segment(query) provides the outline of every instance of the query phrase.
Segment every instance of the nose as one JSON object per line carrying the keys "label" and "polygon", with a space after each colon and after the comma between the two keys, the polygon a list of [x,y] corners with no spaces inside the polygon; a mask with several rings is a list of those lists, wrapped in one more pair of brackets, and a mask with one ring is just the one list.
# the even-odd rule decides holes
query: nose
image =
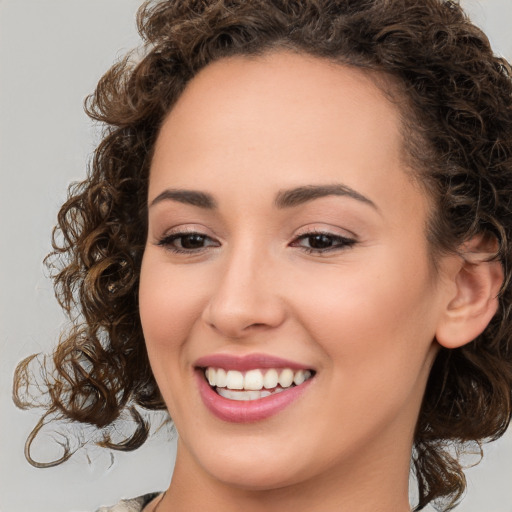
{"label": "nose", "polygon": [[285,301],[279,290],[280,285],[279,274],[274,264],[260,251],[252,250],[248,246],[244,250],[232,252],[220,265],[219,271],[214,278],[214,285],[208,302],[203,312],[203,320],[212,328],[225,337],[242,339],[258,331],[263,331],[275,328],[282,324],[286,317]]}

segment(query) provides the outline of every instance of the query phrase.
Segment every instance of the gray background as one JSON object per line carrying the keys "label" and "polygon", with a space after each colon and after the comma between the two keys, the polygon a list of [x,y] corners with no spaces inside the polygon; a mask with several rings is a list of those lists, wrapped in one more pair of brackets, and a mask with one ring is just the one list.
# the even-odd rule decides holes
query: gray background
{"label": "gray background", "polygon": [[[84,176],[85,165],[98,139],[98,131],[82,112],[82,101],[112,62],[138,43],[134,19],[140,0],[0,0],[0,359],[0,512],[92,512],[101,504],[115,503],[119,498],[165,488],[170,478],[174,449],[170,433],[164,428],[142,448],[132,453],[116,453],[114,459],[106,451],[91,447],[81,451],[65,464],[51,469],[34,469],[23,458],[24,440],[38,419],[37,412],[18,411],[11,402],[11,384],[14,367],[22,359],[33,352],[49,351],[55,344],[64,320],[54,299],[52,288],[41,263],[49,248],[50,233],[60,204],[65,196],[67,184]],[[466,499],[457,510],[461,512],[512,512],[512,435],[510,431],[502,440],[486,448],[486,456],[480,465],[468,471],[469,490]],[[462,2],[477,23],[487,31],[497,52],[512,59],[511,0],[467,0]],[[43,443],[37,446],[37,455],[51,457],[58,445],[43,435]],[[86,429],[82,436],[93,436]]]}

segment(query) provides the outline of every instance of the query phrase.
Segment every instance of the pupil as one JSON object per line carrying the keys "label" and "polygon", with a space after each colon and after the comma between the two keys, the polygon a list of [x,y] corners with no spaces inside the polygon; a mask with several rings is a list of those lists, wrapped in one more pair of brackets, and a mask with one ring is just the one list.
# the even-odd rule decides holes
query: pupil
{"label": "pupil", "polygon": [[331,238],[325,235],[324,235],[318,234],[320,235],[314,235],[309,238],[310,246],[315,249],[322,249],[327,248],[332,246],[332,242]]}
{"label": "pupil", "polygon": [[192,234],[182,237],[181,244],[183,248],[188,249],[195,249],[203,247],[204,241],[204,236],[196,234]]}

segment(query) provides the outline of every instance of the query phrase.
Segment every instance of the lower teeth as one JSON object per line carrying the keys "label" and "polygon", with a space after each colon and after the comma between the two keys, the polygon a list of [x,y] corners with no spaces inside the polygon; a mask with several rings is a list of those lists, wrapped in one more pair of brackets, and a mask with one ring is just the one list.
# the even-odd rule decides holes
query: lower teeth
{"label": "lower teeth", "polygon": [[215,389],[218,394],[223,397],[228,399],[240,401],[246,401],[255,400],[269,396],[273,394],[279,393],[286,390],[291,388],[284,388],[278,387],[271,391],[265,389],[261,390],[234,390],[223,388],[216,387]]}

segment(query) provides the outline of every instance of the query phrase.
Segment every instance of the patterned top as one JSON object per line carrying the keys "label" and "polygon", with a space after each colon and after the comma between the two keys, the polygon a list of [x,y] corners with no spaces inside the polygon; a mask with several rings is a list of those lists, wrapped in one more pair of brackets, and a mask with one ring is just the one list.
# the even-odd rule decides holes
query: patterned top
{"label": "patterned top", "polygon": [[161,493],[157,492],[153,492],[133,499],[122,500],[117,504],[113,506],[109,507],[102,507],[97,510],[97,512],[141,512],[147,504],[148,504]]}

